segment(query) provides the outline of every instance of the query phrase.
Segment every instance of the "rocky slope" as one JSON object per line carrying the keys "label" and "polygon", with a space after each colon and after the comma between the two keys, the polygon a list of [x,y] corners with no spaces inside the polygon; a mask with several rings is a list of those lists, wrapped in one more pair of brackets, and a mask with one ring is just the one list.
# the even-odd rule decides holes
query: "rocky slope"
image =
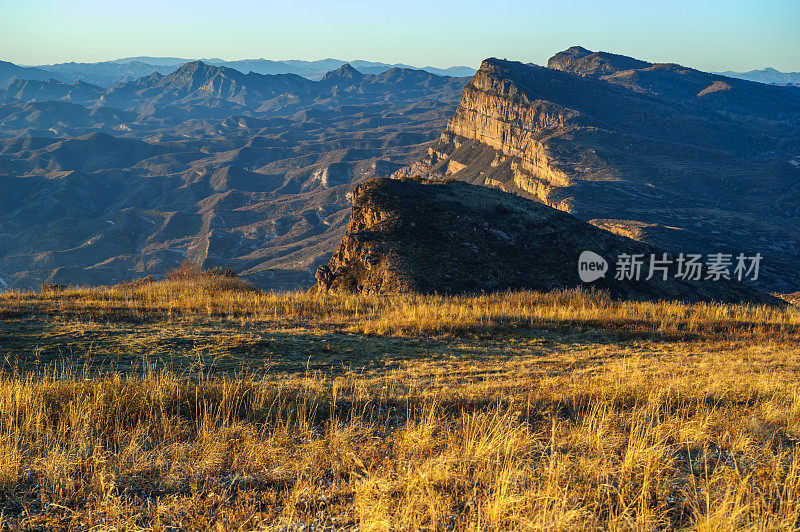
{"label": "rocky slope", "polygon": [[665,280],[659,274],[648,280],[616,280],[613,264],[606,275],[590,283],[583,283],[578,274],[578,259],[583,251],[592,251],[612,262],[621,254],[663,254],[658,249],[608,232],[548,206],[497,190],[456,181],[419,181],[408,179],[373,178],[359,185],[354,191],[352,211],[347,231],[328,265],[320,267],[316,274],[318,282],[312,290],[377,293],[430,293],[450,294],[487,292],[512,289],[548,290],[581,286],[606,290],[615,298],[659,300],[776,302],[772,297],[733,281],[688,281],[676,278],[674,268]]}
{"label": "rocky slope", "polygon": [[396,176],[450,177],[513,192],[573,214],[605,229],[676,252],[763,254],[764,260],[758,285],[765,289],[788,292],[800,288],[800,230],[796,222],[800,213],[800,95],[793,88],[772,86],[710,74],[672,64],[653,64],[626,57],[575,47],[555,55],[546,67],[488,58],[464,90],[460,104],[443,133],[420,161],[398,172]]}

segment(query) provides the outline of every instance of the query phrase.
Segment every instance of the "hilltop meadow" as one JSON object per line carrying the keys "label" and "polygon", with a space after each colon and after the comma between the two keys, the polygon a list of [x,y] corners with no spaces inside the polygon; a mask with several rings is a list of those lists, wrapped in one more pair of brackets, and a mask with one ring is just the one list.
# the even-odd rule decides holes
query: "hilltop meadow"
{"label": "hilltop meadow", "polygon": [[146,280],[104,288],[44,287],[43,291],[0,293],[0,519],[4,530],[555,530],[741,530],[797,529],[800,525],[800,312],[796,307],[614,301],[598,291],[514,292],[463,297],[342,295],[260,292],[232,275],[221,272],[153,282]]}

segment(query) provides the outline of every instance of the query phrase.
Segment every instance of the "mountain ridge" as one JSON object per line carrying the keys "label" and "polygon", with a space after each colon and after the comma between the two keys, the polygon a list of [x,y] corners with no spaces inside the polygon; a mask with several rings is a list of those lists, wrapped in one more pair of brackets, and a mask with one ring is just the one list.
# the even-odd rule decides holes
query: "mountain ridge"
{"label": "mountain ridge", "polygon": [[794,223],[800,203],[800,147],[797,142],[800,95],[787,88],[722,77],[673,64],[654,64],[574,47],[553,57],[550,68],[488,58],[465,88],[461,103],[437,142],[420,161],[396,173],[396,177],[454,178],[515,192],[578,216],[583,219],[672,251],[741,251],[742,234],[748,234],[769,260],[760,284],[773,290],[786,291],[800,283],[800,272],[796,266],[798,233]]}
{"label": "mountain ridge", "polygon": [[57,79],[61,79],[60,74],[36,67],[23,67],[10,62],[0,60],[0,86],[3,86],[11,82],[15,79],[32,79],[36,80]]}
{"label": "mountain ridge", "polygon": [[[382,89],[378,85],[401,86],[406,89],[445,85],[451,79],[422,71],[395,67],[379,74],[363,74],[349,65],[330,72],[321,81],[314,81],[295,74],[243,74],[237,70],[221,66],[208,65],[200,60],[184,64],[168,74],[154,73],[106,88],[80,82],[68,83],[56,80],[16,80],[0,90],[0,104],[12,100],[32,101],[55,100],[67,100],[89,107],[107,107],[149,113],[156,107],[172,107],[198,105],[217,109],[219,113],[233,114],[252,108],[257,111],[271,113],[289,107],[299,109],[302,105],[319,104],[329,99],[333,79],[346,80],[348,87],[358,85],[360,91],[367,93]],[[264,103],[277,97],[282,99],[266,104]]]}
{"label": "mountain ridge", "polygon": [[416,159],[453,110],[465,80],[397,70],[387,76],[363,74],[348,91],[292,74],[260,75],[193,61],[165,75],[154,73],[108,88],[60,81],[19,81],[0,91],[0,187],[6,192],[0,200],[0,275],[5,289],[34,288],[47,281],[62,284],[111,284],[146,275],[161,276],[184,260],[192,260],[207,268],[218,266],[235,268],[244,278],[265,289],[294,289],[311,285],[316,265],[327,261],[345,229],[351,189],[357,182],[380,173],[388,174]]}
{"label": "mountain ridge", "polygon": [[800,72],[783,72],[771,67],[767,67],[762,69],[756,69],[744,72],[730,71],[716,72],[717,74],[757,82],[768,84],[793,85],[800,85]]}
{"label": "mountain ridge", "polygon": [[[228,61],[217,58],[200,58],[196,59],[167,57],[138,56],[98,62],[72,62],[41,65],[34,67],[16,67],[21,69],[30,68],[46,72],[40,76],[31,73],[31,79],[45,79],[49,77],[67,82],[73,82],[79,80],[106,87],[158,72],[162,74],[168,74],[184,64],[199,60],[210,65],[235,69],[244,74],[251,72],[262,74],[295,74],[314,80],[318,80],[329,71],[335,70],[345,64],[350,64],[364,74],[377,74],[396,67],[424,70],[440,76],[461,77],[474,75],[475,69],[463,66],[457,66],[442,68],[427,66],[420,68],[400,63],[394,64],[361,60],[344,61],[330,58],[316,61],[253,59],[232,60]],[[0,64],[0,85],[7,83],[12,77],[3,78],[3,69]]]}

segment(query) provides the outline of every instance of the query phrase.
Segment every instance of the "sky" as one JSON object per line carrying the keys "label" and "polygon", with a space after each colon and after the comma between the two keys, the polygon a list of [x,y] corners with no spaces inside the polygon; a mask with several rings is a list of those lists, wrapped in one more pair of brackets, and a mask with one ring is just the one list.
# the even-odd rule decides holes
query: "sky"
{"label": "sky", "polygon": [[554,53],[574,45],[627,55],[654,62],[674,62],[708,71],[748,70],[770,66],[783,71],[800,71],[800,0],[671,0],[570,0],[530,1],[408,0],[387,2],[354,0],[323,1],[161,0],[0,0],[0,59],[26,65],[109,60],[129,56],[218,57],[224,59],[356,59],[439,67],[462,65],[477,67],[486,56],[544,64]]}

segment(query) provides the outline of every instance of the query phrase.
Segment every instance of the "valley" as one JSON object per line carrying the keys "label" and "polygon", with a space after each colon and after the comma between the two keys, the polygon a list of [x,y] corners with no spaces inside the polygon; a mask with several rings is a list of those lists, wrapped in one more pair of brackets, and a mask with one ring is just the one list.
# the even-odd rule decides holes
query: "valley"
{"label": "valley", "polygon": [[315,267],[329,259],[347,224],[352,186],[371,176],[388,174],[419,157],[455,108],[465,80],[405,69],[392,69],[376,75],[364,75],[348,65],[315,82],[296,75],[244,75],[235,70],[190,62],[166,77],[158,74],[106,89],[78,82],[19,80],[0,90],[0,187],[8,192],[0,199],[0,275],[8,288],[34,288],[45,282],[85,285],[110,284],[146,275],[160,275],[188,259],[206,267],[230,266],[264,289],[292,289],[313,284]]}

